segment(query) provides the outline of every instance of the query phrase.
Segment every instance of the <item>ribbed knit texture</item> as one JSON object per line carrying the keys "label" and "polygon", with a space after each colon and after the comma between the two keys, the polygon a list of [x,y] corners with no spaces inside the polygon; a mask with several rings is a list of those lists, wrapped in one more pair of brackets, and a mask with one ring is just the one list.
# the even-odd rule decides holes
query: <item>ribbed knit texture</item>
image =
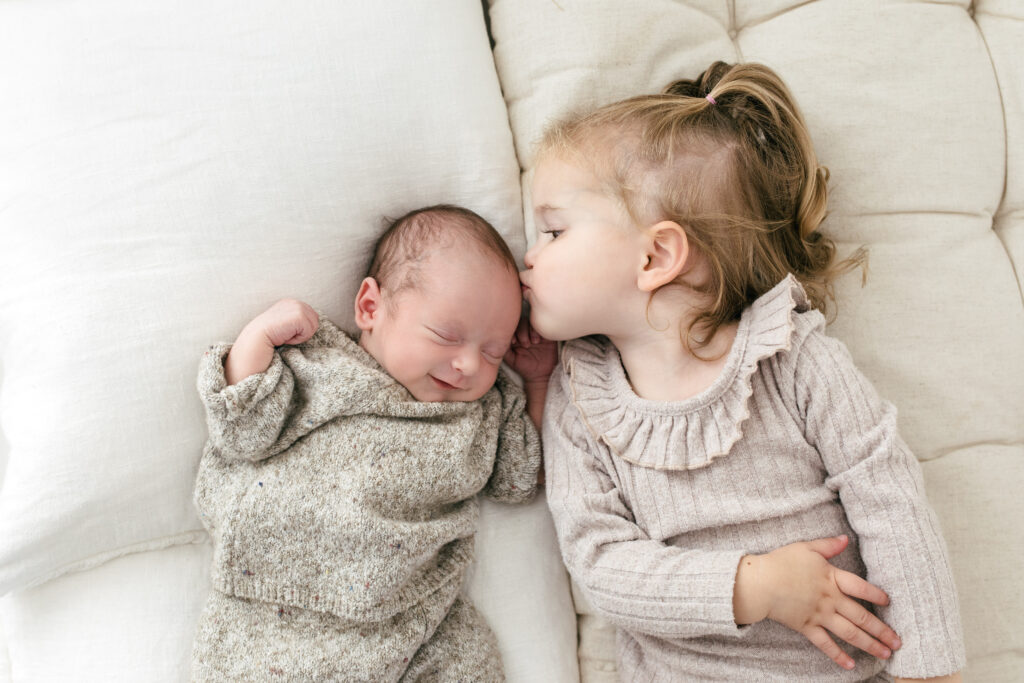
{"label": "ribbed knit texture", "polygon": [[[623,681],[721,680],[854,681],[875,679],[883,670],[894,676],[925,678],[961,670],[965,660],[957,599],[941,531],[925,497],[919,464],[898,435],[895,408],[879,398],[841,343],[825,335],[823,316],[809,307],[801,286],[791,275],[745,311],[724,370],[711,387],[691,399],[674,402],[647,401],[633,393],[615,347],[601,336],[565,343],[560,366],[553,375],[545,411],[544,434],[547,493],[565,563],[595,609],[618,628],[618,657]],[[886,663],[847,645],[857,668],[844,672],[800,634],[769,620],[739,629],[731,609],[735,576],[741,555],[767,552],[785,544],[847,533],[852,542],[832,564],[864,576],[889,594],[892,604],[876,613],[899,633],[904,646]]]}
{"label": "ribbed knit texture", "polygon": [[457,593],[473,554],[473,541],[478,515],[478,492],[506,502],[524,502],[533,496],[540,462],[539,437],[526,414],[523,390],[500,372],[495,386],[475,402],[418,402],[355,341],[323,317],[316,335],[304,344],[278,348],[268,369],[227,388],[222,365],[231,345],[212,346],[201,362],[198,380],[210,434],[197,475],[195,502],[214,543],[213,586],[229,595],[327,612],[352,621],[379,621],[411,607],[436,590]]}

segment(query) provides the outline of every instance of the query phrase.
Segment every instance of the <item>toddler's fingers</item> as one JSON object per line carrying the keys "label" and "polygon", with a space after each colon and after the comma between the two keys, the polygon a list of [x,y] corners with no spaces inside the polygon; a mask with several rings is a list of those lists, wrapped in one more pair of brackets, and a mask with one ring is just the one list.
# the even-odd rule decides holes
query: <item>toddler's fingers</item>
{"label": "toddler's fingers", "polygon": [[821,555],[826,559],[836,556],[844,550],[848,544],[849,539],[845,534],[837,537],[832,537],[822,538],[807,542],[808,547]]}
{"label": "toddler's fingers", "polygon": [[857,625],[838,613],[833,613],[828,619],[825,625],[828,630],[846,642],[880,659],[887,659],[892,655],[891,650],[882,643],[873,638]]}
{"label": "toddler's fingers", "polygon": [[882,606],[889,604],[889,599],[886,593],[879,588],[853,573],[842,570],[837,570],[834,576],[836,584],[843,593],[851,597],[861,599]]}
{"label": "toddler's fingers", "polygon": [[901,648],[901,642],[896,632],[877,617],[854,600],[847,599],[840,602],[838,606],[837,612],[854,626],[876,638],[891,649],[895,650]]}
{"label": "toddler's fingers", "polygon": [[813,644],[826,655],[844,669],[851,669],[854,665],[853,659],[835,643],[825,630],[825,629],[819,626],[813,626],[801,633]]}

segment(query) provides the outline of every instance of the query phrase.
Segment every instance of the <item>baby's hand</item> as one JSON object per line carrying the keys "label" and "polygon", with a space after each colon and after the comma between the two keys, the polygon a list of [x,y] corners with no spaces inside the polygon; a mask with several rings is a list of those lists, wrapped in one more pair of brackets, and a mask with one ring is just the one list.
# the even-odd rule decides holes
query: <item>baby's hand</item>
{"label": "baby's hand", "polygon": [[266,340],[271,346],[294,345],[304,342],[311,338],[318,328],[319,322],[318,315],[314,309],[304,302],[293,299],[282,299],[254,319],[246,328],[252,327],[254,331],[262,332]]}
{"label": "baby's hand", "polygon": [[274,347],[286,344],[299,344],[311,338],[318,328],[319,320],[317,313],[308,304],[294,299],[283,299],[276,303],[245,326],[233,345],[224,363],[225,380],[228,385],[233,385],[254,374],[266,371],[273,359]]}
{"label": "baby's hand", "polygon": [[527,385],[541,382],[545,384],[550,376],[557,362],[557,343],[544,338],[529,324],[529,315],[524,315],[521,319],[509,349],[504,358],[505,362],[521,376]]}
{"label": "baby's hand", "polygon": [[764,555],[745,556],[741,561],[734,594],[734,607],[737,623],[746,624],[769,618],[799,632],[843,668],[852,669],[855,662],[829,637],[829,631],[843,640],[879,658],[888,658],[901,644],[895,632],[853,598],[861,599],[879,605],[888,605],[888,596],[881,590],[854,574],[834,567],[826,560],[839,554],[849,542],[846,536],[789,544]]}

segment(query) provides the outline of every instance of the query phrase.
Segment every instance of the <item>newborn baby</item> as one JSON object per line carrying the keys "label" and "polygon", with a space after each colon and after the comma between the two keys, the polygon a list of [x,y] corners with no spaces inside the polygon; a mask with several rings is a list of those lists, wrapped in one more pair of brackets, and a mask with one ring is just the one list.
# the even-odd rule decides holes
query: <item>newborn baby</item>
{"label": "newborn baby", "polygon": [[526,414],[528,395],[498,369],[515,335],[522,306],[516,263],[498,232],[474,212],[448,205],[416,210],[394,222],[378,243],[371,267],[355,298],[355,321],[362,333],[355,340],[301,301],[282,300],[250,322],[234,343],[213,345],[202,360],[197,384],[206,410],[209,435],[197,478],[194,499],[214,543],[213,586],[199,622],[193,653],[194,680],[288,679],[374,681],[415,680],[425,676],[449,680],[504,680],[494,634],[460,591],[473,551],[480,493],[505,502],[527,502],[536,489],[541,450],[536,428]]}

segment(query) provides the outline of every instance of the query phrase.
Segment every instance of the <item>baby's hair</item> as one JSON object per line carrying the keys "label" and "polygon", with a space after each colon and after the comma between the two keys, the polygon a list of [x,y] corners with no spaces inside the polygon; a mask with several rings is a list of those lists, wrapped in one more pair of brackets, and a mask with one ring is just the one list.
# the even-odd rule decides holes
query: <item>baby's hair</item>
{"label": "baby's hair", "polygon": [[387,227],[375,246],[373,258],[367,275],[374,278],[381,290],[389,295],[385,300],[390,301],[404,289],[418,287],[421,266],[434,249],[464,244],[487,256],[491,256],[514,273],[518,271],[514,257],[504,240],[492,225],[476,213],[466,208],[448,204],[440,204],[413,210],[396,219],[384,218]]}
{"label": "baby's hair", "polygon": [[711,301],[681,337],[688,349],[704,347],[721,325],[739,318],[742,310],[792,272],[804,287],[813,306],[826,311],[835,300],[832,282],[839,274],[867,262],[863,248],[836,264],[834,243],[817,230],[826,214],[828,170],[818,164],[806,124],[789,90],[776,73],[764,65],[715,63],[694,80],[675,80],[659,94],[629,98],[565,120],[548,129],[540,144],[539,155],[554,154],[598,164],[595,173],[622,203],[636,224],[647,226],[666,219],[677,222],[710,263],[710,283],[699,291]]}

